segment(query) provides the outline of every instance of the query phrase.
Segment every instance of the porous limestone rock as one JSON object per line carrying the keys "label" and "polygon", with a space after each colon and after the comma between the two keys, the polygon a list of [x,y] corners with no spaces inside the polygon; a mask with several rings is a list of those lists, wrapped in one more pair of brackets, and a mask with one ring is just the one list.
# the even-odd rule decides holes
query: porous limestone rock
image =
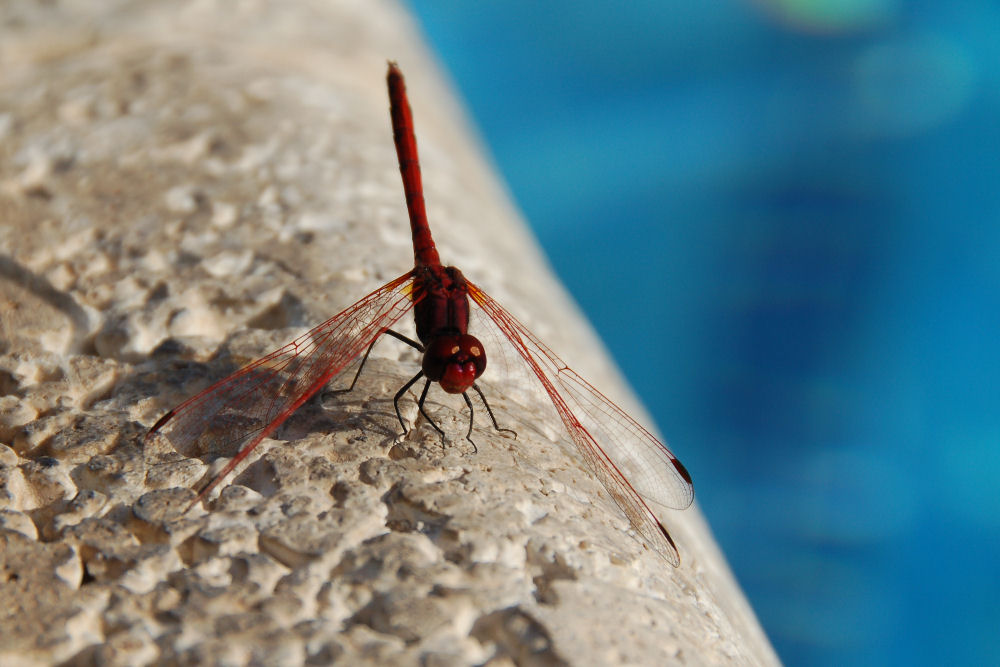
{"label": "porous limestone rock", "polygon": [[143,445],[143,434],[169,407],[340,310],[412,265],[409,233],[389,126],[384,80],[386,59],[398,60],[407,76],[420,145],[430,218],[441,254],[513,311],[588,377],[635,412],[640,412],[519,222],[404,12],[393,2],[113,1],[98,3],[5,2],[0,31],[0,664],[404,664],[449,665],[770,664],[777,661],[696,507],[665,516],[684,561],[674,570],[634,537],[627,521],[577,455],[550,407],[498,339],[483,340],[491,356],[484,386],[500,420],[518,435],[498,433],[479,414],[472,446],[463,438],[468,416],[462,401],[432,390],[427,409],[450,436],[445,444],[417,414],[412,394],[402,402],[410,433],[401,437],[391,398],[419,364],[414,352],[390,339],[381,342],[354,392],[310,400],[205,502],[184,513],[197,488],[226,462],[224,457],[184,458],[159,439]]}

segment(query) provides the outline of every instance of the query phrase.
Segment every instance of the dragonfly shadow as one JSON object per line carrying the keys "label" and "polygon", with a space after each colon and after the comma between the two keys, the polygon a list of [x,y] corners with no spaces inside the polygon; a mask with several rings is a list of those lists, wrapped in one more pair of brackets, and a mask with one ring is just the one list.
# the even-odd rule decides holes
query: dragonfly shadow
{"label": "dragonfly shadow", "polygon": [[[357,362],[353,363],[337,376],[324,391],[320,393],[316,402],[330,419],[359,428],[363,437],[377,434],[386,437],[390,458],[413,457],[433,443],[444,449],[464,446],[472,454],[475,450],[465,438],[468,428],[469,412],[461,398],[445,394],[433,385],[424,403],[424,409],[433,421],[446,432],[443,437],[418,409],[419,385],[399,398],[398,406],[403,420],[402,424],[396,413],[395,395],[413,376],[406,374],[407,361],[371,357],[368,361],[353,390],[346,391],[339,385],[349,385],[356,372]],[[476,432],[480,430],[481,420],[489,421],[481,404],[476,404]]]}

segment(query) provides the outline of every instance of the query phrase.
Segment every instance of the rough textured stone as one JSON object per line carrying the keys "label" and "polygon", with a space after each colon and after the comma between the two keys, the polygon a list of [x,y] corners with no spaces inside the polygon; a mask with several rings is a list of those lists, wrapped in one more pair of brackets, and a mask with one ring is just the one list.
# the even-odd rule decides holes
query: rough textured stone
{"label": "rough textured stone", "polygon": [[573,450],[549,406],[498,339],[485,337],[491,363],[483,382],[498,417],[517,437],[495,432],[478,413],[473,447],[463,438],[469,417],[461,400],[433,391],[427,409],[450,436],[445,444],[417,412],[412,394],[401,405],[411,430],[401,437],[390,398],[418,367],[412,349],[382,341],[353,393],[324,395],[306,404],[243,463],[204,505],[183,513],[196,488],[224,464],[233,451],[178,452],[157,438],[144,447],[141,435],[165,410],[407,270],[413,259],[389,126],[384,81],[386,59],[398,60],[406,72],[417,124],[429,210],[439,249],[603,389],[640,413],[526,235],[399,6],[383,1],[316,3],[113,0],[102,4],[6,2],[0,24],[0,578],[0,664],[428,664],[769,664],[776,660],[696,508],[664,517],[682,550],[682,567],[671,568],[631,536],[629,524]]}

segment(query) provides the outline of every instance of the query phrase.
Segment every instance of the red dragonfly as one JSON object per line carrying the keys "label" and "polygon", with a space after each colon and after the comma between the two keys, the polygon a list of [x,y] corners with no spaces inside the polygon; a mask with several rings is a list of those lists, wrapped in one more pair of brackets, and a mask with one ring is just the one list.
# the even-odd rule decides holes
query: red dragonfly
{"label": "red dragonfly", "polygon": [[[444,433],[423,410],[430,383],[437,382],[447,393],[462,394],[470,410],[469,441],[472,431],[470,388],[481,397],[496,430],[501,430],[477,381],[486,368],[486,352],[479,340],[468,332],[471,299],[500,330],[544,388],[582,457],[647,545],[676,567],[680,563],[676,546],[653,509],[684,509],[693,502],[691,475],[665,445],[569,367],[507,311],[453,266],[442,266],[426,217],[413,121],[402,75],[395,63],[390,63],[387,77],[393,133],[412,231],[415,267],[288,344],[213,385],[162,416],[146,435],[147,443],[156,433],[165,436],[179,453],[202,452],[221,442],[232,446],[236,454],[186,508],[200,502],[273,431],[363,352],[355,383],[375,342],[386,333],[418,349],[423,355],[421,369],[393,398],[397,416],[406,433],[398,403],[406,391],[421,378],[426,379],[417,406],[442,437]],[[419,343],[389,328],[413,309]]]}

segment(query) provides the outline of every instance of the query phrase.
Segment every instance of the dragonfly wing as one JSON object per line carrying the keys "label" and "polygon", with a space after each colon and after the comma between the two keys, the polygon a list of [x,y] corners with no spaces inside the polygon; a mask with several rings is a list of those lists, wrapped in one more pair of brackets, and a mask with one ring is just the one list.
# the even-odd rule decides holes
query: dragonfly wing
{"label": "dragonfly wing", "polygon": [[527,363],[548,394],[573,441],[595,475],[649,545],[674,566],[680,563],[676,545],[649,505],[683,510],[693,502],[693,487],[689,473],[668,448],[620,408],[570,368],[521,323],[478,287],[469,283],[469,295],[488,315]]}
{"label": "dragonfly wing", "polygon": [[243,458],[264,438],[276,429],[298,408],[362,352],[381,334],[413,307],[412,271],[384,285],[343,311],[284,346],[209,387],[164,415],[147,433],[147,440],[157,433],[166,437],[178,452],[192,457],[211,452]]}

